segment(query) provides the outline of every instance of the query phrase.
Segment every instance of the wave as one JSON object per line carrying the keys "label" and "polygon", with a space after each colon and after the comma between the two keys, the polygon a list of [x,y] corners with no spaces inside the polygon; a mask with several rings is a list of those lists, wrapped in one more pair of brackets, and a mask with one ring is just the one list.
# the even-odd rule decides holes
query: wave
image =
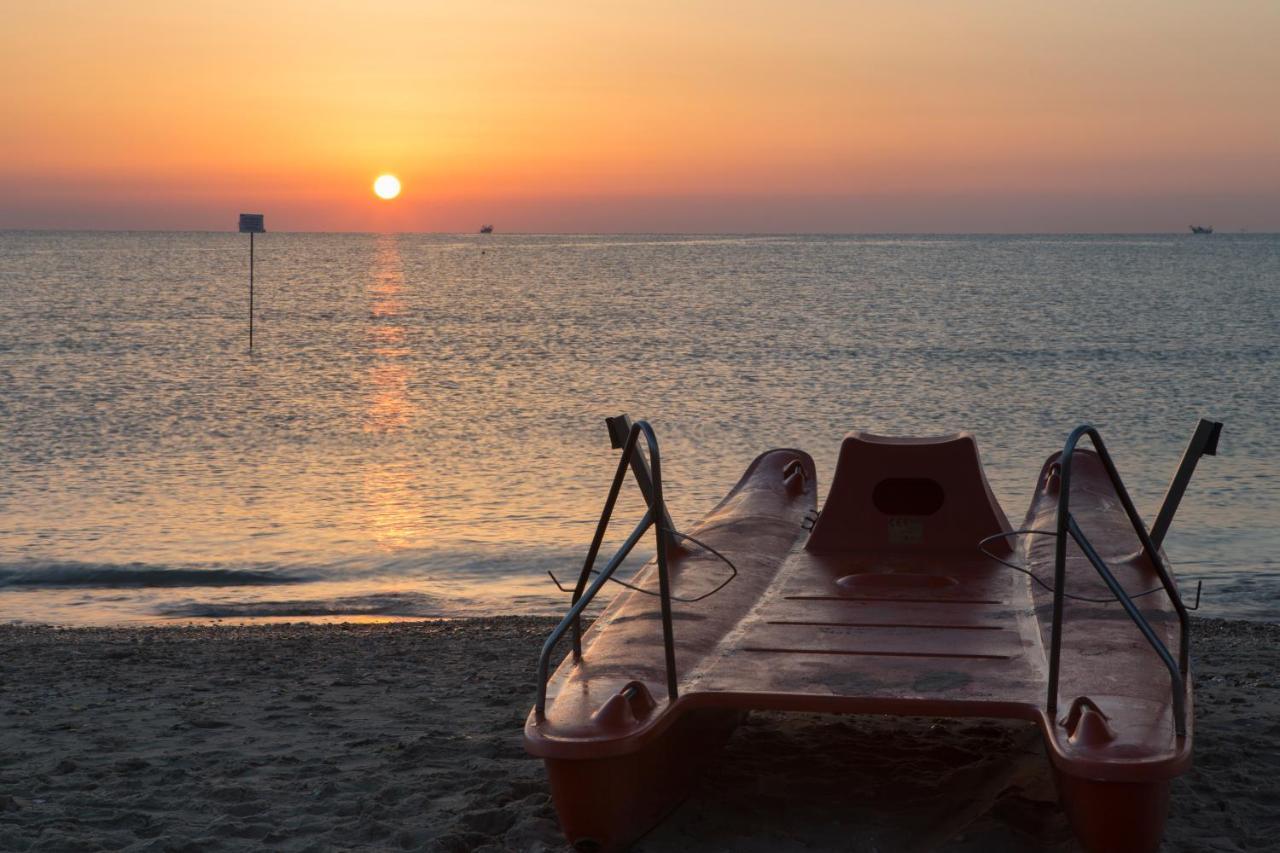
{"label": "wave", "polygon": [[141,562],[115,563],[52,559],[0,560],[0,588],[66,589],[271,587],[327,581],[446,581],[473,582],[520,576],[543,577],[547,569],[565,570],[565,566],[574,567],[582,558],[576,553],[566,554],[528,549],[515,553],[494,548],[482,547],[443,552],[412,550],[389,557],[379,554],[320,563],[279,564],[266,562],[232,567],[216,564],[165,565]]}
{"label": "wave", "polygon": [[157,615],[174,618],[199,618],[204,619],[227,618],[298,617],[372,616],[424,617],[447,615],[447,609],[438,598],[418,593],[386,593],[321,600],[190,602],[162,605],[154,611]]}
{"label": "wave", "polygon": [[1280,598],[1276,595],[1280,587],[1280,572],[1263,568],[1182,575],[1178,578],[1184,599],[1193,600],[1195,593],[1195,581],[1204,581],[1203,597],[1199,615],[1214,617],[1255,621],[1280,622]]}
{"label": "wave", "polygon": [[274,569],[179,568],[137,564],[106,564],[71,562],[0,565],[0,588],[9,587],[147,588],[260,586],[305,583],[314,580],[313,576]]}

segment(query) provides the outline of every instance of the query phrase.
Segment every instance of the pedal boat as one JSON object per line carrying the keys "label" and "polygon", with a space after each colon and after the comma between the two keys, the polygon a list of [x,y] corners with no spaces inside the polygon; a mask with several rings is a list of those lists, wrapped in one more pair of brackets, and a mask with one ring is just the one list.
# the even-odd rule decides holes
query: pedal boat
{"label": "pedal boat", "polygon": [[[988,485],[972,435],[898,439],[854,432],[843,439],[833,482],[819,513],[815,464],[804,451],[775,448],[756,458],[726,497],[696,525],[676,536],[663,504],[658,448],[651,427],[620,418],[609,423],[624,454],[569,612],[543,649],[539,698],[524,727],[526,750],[545,761],[555,805],[568,840],[580,851],[624,849],[684,799],[702,766],[750,710],[1023,719],[1039,724],[1064,812],[1088,851],[1155,851],[1162,836],[1172,779],[1189,769],[1192,751],[1192,698],[1186,611],[1159,545],[1200,455],[1215,453],[1220,423],[1201,421],[1152,531],[1140,520],[1095,429],[1082,427],[1042,466],[1023,528],[1012,528]],[[653,526],[657,554],[582,635],[581,611],[622,561],[618,556],[597,572],[594,561],[627,467],[633,468],[648,501],[648,512],[619,553],[622,557]],[[549,656],[562,636],[572,634],[574,648],[548,680]],[[728,569],[737,569],[732,582],[704,597]],[[635,451],[644,436],[652,472]],[[1075,446],[1088,436],[1092,450]]]}

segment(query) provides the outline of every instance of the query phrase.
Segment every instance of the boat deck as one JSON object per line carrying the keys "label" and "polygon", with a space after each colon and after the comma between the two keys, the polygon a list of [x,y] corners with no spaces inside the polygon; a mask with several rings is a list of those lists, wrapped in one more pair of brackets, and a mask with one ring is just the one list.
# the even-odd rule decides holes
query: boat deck
{"label": "boat deck", "polygon": [[958,562],[954,556],[895,558],[882,555],[816,555],[798,546],[789,556],[774,585],[687,681],[687,692],[719,694],[718,704],[742,703],[758,707],[909,713],[916,704],[920,713],[960,713],[985,714],[1034,717],[1043,704],[1046,666],[1028,580],[987,557]]}

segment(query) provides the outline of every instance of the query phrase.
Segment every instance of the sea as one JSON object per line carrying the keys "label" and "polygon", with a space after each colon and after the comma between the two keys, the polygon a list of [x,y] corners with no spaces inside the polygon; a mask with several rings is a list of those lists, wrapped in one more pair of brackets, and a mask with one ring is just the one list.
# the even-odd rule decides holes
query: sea
{"label": "sea", "polygon": [[[1203,458],[1165,545],[1185,591],[1202,582],[1201,615],[1276,621],[1280,613],[1280,237],[1270,235],[1030,236],[865,236],[467,235],[267,233],[254,239],[254,346],[249,348],[250,238],[235,233],[81,232],[0,232],[0,621],[74,626],[203,622],[350,621],[562,612],[568,599],[552,582],[577,576],[617,462],[603,418],[623,413],[651,421],[659,441],[668,503],[677,528],[687,528],[722,498],[757,454],[777,446],[804,448],[816,458],[821,492],[830,481],[841,436],[854,429],[901,437],[967,431],[976,436],[993,490],[1016,526],[1025,514],[1041,464],[1081,422],[1098,426],[1141,512],[1151,521],[1199,417],[1225,423],[1217,455]],[[627,533],[644,509],[631,483],[617,509],[610,542]]]}

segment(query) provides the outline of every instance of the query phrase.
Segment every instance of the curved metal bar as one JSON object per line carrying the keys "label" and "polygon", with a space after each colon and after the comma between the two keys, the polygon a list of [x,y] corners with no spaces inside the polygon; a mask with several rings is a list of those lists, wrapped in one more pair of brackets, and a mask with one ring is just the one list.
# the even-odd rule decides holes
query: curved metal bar
{"label": "curved metal bar", "polygon": [[[666,676],[669,701],[674,702],[678,695],[671,603],[669,572],[667,562],[670,537],[666,528],[655,520],[666,517],[662,488],[660,453],[655,433],[646,420],[633,423],[626,440],[615,477],[592,543],[574,591],[573,603],[569,611],[544,643],[538,663],[538,695],[535,707],[538,718],[545,716],[546,695],[550,659],[556,645],[571,627],[574,632],[574,660],[581,660],[581,639],[580,616],[651,525],[655,526]],[[648,506],[645,515],[632,533],[588,587],[586,582],[591,573],[625,475],[634,455],[640,434],[645,436],[652,473],[652,488],[646,497]]]}
{"label": "curved metal bar", "polygon": [[[1084,424],[1073,430],[1068,437],[1060,461],[1061,480],[1057,519],[1057,538],[1055,550],[1055,575],[1047,705],[1050,715],[1056,714],[1059,678],[1066,563],[1066,541],[1069,534],[1080,544],[1083,534],[1077,537],[1072,528],[1079,529],[1069,511],[1071,466],[1076,448],[1080,440],[1087,436],[1093,445],[1152,566],[1156,572],[1178,615],[1180,623],[1179,655],[1173,684],[1176,729],[1181,736],[1185,731],[1184,698],[1189,652],[1189,618],[1181,597],[1132,501],[1098,432],[1092,425]],[[1164,659],[1172,660],[1167,648],[1154,632],[1128,596],[1109,573],[1098,569],[1131,618]],[[1097,570],[1102,561],[1096,551],[1084,551]]]}
{"label": "curved metal bar", "polygon": [[[661,612],[668,697],[674,703],[678,694],[668,564],[668,547],[670,540],[663,525],[657,524],[655,529]],[[663,493],[660,456],[656,436],[646,420],[635,423],[632,431],[643,430],[648,444],[650,465],[652,469],[652,495],[651,514],[657,507],[665,508]]]}
{"label": "curved metal bar", "polygon": [[[1185,678],[1189,662],[1189,617],[1175,582],[1169,573],[1132,500],[1126,489],[1098,431],[1090,425],[1083,425],[1073,432],[1087,434],[1093,443],[1132,525],[1152,566],[1170,598],[1180,621],[1179,671]],[[1066,490],[1067,480],[1063,477],[1063,500],[1058,508],[1061,516],[1064,512],[1069,495]],[[1064,470],[1069,462],[1068,453],[1064,451]],[[1068,444],[1074,452],[1074,444],[1069,440]]]}
{"label": "curved metal bar", "polygon": [[1175,730],[1178,736],[1185,736],[1185,689],[1183,677],[1176,662],[1163,642],[1158,636],[1111,572],[1104,561],[1082,532],[1074,518],[1070,518],[1068,524],[1070,534],[1147,640],[1165,664],[1171,675]]}
{"label": "curved metal bar", "polygon": [[[601,546],[636,444],[637,431],[633,429],[628,434],[614,479],[604,506],[590,547],[574,589],[572,604],[576,604],[582,595]],[[573,652],[575,660],[581,660],[581,618],[575,618],[573,625]]]}
{"label": "curved metal bar", "polygon": [[623,545],[600,572],[587,590],[571,608],[544,643],[540,656],[538,666],[539,687],[536,708],[539,717],[545,714],[546,691],[549,674],[549,662],[555,646],[594,598],[600,589],[609,579],[653,522],[653,511],[649,509]]}

